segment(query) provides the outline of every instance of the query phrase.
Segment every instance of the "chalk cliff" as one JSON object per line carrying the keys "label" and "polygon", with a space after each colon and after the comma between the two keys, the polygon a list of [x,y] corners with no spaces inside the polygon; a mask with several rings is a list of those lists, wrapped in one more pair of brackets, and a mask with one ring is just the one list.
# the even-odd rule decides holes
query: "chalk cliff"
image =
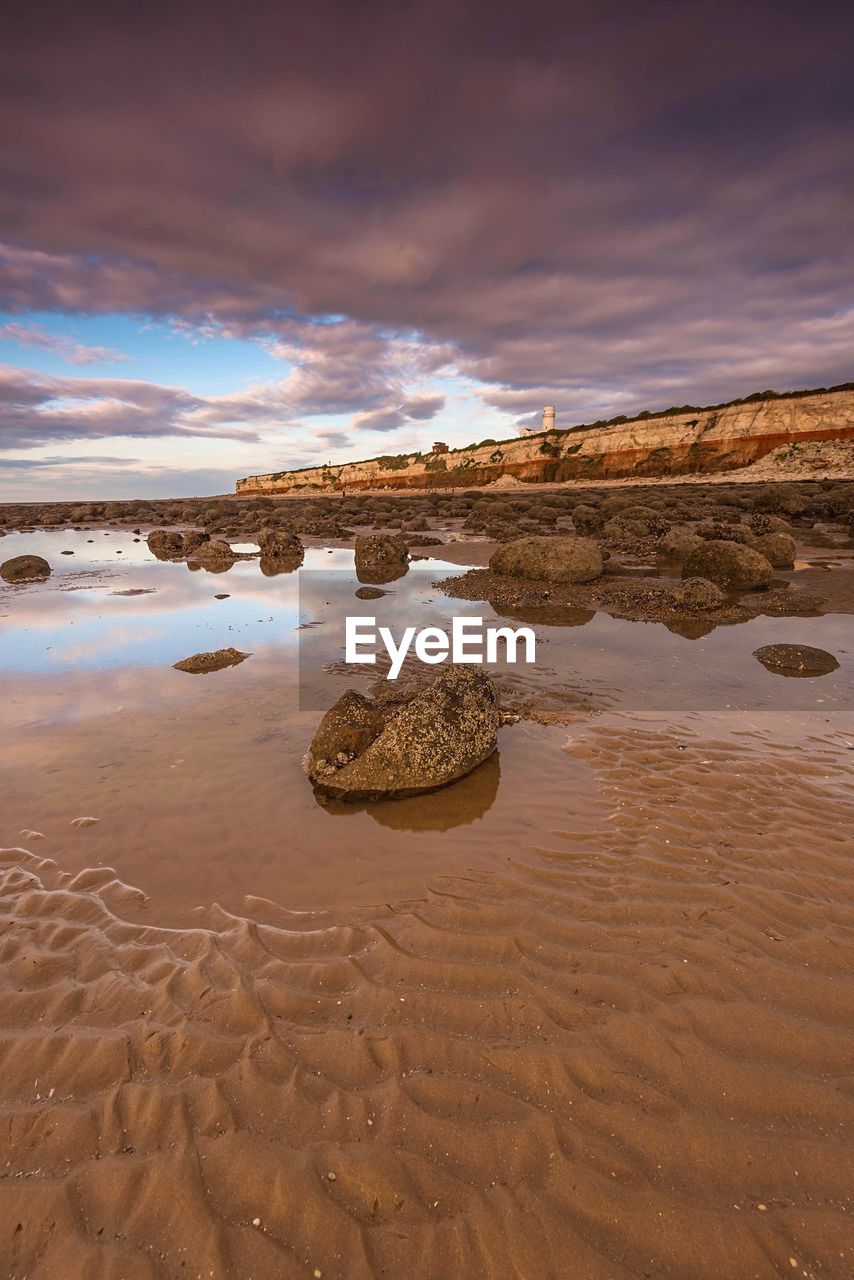
{"label": "chalk cliff", "polygon": [[668,475],[729,470],[748,465],[781,445],[817,440],[854,439],[854,386],[841,389],[758,398],[722,407],[676,412],[601,425],[555,430],[498,442],[490,440],[444,453],[417,453],[380,457],[365,461],[252,476],[237,481],[238,494],[351,492],[363,489],[429,489],[486,485],[504,474],[524,482],[560,482],[565,480]]}

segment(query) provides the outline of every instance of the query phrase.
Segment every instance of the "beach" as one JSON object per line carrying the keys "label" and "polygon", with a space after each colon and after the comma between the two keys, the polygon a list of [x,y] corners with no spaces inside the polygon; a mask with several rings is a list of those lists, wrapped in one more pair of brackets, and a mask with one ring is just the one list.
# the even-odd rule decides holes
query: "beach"
{"label": "beach", "polygon": [[[854,570],[844,523],[786,517],[800,542],[796,562],[771,588],[807,605],[688,627],[677,619],[631,619],[619,605],[545,606],[529,599],[542,655],[533,669],[495,672],[504,712],[496,753],[464,780],[434,794],[351,806],[318,804],[301,763],[321,712],[346,688],[374,682],[337,659],[341,619],[358,584],[347,539],[307,533],[302,567],[279,575],[261,575],[251,533],[231,544],[243,554],[221,573],[151,554],[145,527],[106,521],[12,532],[8,515],[2,557],[27,547],[56,567],[46,583],[3,588],[2,1105],[5,1131],[0,1258],[9,1277],[479,1277],[844,1277],[851,1271],[852,933],[854,911],[850,583]],[[500,545],[438,511],[425,520],[439,544],[420,549],[371,609],[427,624],[469,607],[462,585]],[[756,647],[796,639],[832,652],[839,669],[817,679],[783,679],[752,657]],[[177,659],[220,643],[251,654],[241,665],[200,677],[172,669]],[[645,542],[615,553],[627,574],[670,592],[679,572],[650,562]],[[359,525],[376,531],[395,518],[394,502]]]}

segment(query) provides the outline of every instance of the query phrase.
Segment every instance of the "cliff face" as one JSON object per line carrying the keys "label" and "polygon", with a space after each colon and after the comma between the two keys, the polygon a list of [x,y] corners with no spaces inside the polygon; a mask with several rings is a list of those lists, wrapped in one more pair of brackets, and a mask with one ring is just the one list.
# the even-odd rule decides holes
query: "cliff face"
{"label": "cliff face", "polygon": [[854,390],[840,390],[788,398],[779,397],[716,409],[640,419],[619,425],[542,433],[500,442],[489,442],[440,454],[410,454],[339,465],[248,477],[237,482],[238,494],[352,492],[361,489],[401,489],[469,487],[490,483],[505,474],[527,483],[640,476],[663,476],[706,471],[723,471],[747,465],[781,445],[802,441],[854,438]]}

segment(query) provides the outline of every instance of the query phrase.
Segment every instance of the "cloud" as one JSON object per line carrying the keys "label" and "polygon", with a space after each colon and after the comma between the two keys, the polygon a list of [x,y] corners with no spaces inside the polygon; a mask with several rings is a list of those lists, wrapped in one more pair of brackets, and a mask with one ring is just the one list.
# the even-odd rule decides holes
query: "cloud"
{"label": "cloud", "polygon": [[442,393],[409,397],[403,402],[402,413],[407,418],[422,421],[430,420],[445,407],[445,397]]}
{"label": "cloud", "polygon": [[55,440],[100,439],[121,436],[147,437],[170,436],[194,436],[252,441],[258,438],[254,433],[244,429],[206,424],[198,420],[198,413],[206,402],[182,389],[133,380],[49,376],[8,366],[0,368],[0,448],[33,447]]}
{"label": "cloud", "polygon": [[134,468],[138,466],[138,460],[129,458],[106,455],[88,455],[82,458],[78,456],[53,456],[34,458],[12,458],[0,456],[0,469],[28,471],[45,469],[77,467],[84,470],[106,468],[111,469]]}
{"label": "cloud", "polygon": [[350,437],[343,431],[330,430],[316,433],[313,438],[332,448],[341,449],[349,447],[352,442]]}
{"label": "cloud", "polygon": [[355,415],[351,423],[351,428],[355,431],[366,431],[387,432],[396,430],[404,426],[406,419],[401,410],[395,407],[389,407]]}
{"label": "cloud", "polygon": [[[0,223],[9,242],[0,253],[0,294],[10,311],[134,312],[262,340],[294,368],[280,383],[192,406],[165,396],[165,413],[188,430],[235,424],[276,427],[321,413],[353,415],[354,429],[391,431],[432,416],[411,407],[431,395],[418,382],[444,366],[514,419],[554,401],[562,418],[578,419],[681,400],[723,399],[767,385],[805,385],[845,380],[853,372],[847,321],[854,295],[852,121],[849,57],[854,15],[841,5],[815,23],[801,6],[750,0],[636,6],[624,0],[497,7],[484,1],[312,6],[295,26],[287,7],[252,7],[236,24],[226,8],[188,4],[162,9],[155,24],[121,6],[87,11],[87,20],[71,24],[63,7],[48,0],[38,25],[17,13],[6,21],[0,63],[6,106]],[[123,409],[118,424],[147,416]]]}
{"label": "cloud", "polygon": [[[129,379],[49,376],[14,367],[0,367],[0,448],[34,446],[58,439],[83,440],[116,436],[193,436],[253,441],[262,430],[298,437],[312,417],[350,414],[356,430],[392,431],[414,419],[427,420],[444,405],[444,396],[407,390],[424,381],[423,371],[436,368],[436,353],[432,345],[352,321],[333,322],[280,317],[278,334],[263,339],[291,369],[284,378],[251,386],[237,393],[208,396],[192,394],[182,388]],[[346,440],[344,433],[327,433],[326,446],[333,439]]]}
{"label": "cloud", "polygon": [[123,353],[107,347],[86,345],[78,342],[66,335],[50,333],[37,326],[10,322],[0,327],[0,340],[12,341],[24,346],[37,347],[54,352],[72,364],[81,365],[124,361],[129,358]]}

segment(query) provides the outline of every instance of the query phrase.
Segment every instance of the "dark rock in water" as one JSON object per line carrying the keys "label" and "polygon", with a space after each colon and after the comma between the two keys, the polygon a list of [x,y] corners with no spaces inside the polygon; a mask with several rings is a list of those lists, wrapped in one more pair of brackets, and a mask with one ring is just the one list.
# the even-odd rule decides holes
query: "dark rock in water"
{"label": "dark rock in water", "polygon": [[361,569],[375,570],[393,568],[397,570],[408,561],[409,553],[407,540],[401,534],[369,534],[355,537],[355,560],[357,572]]}
{"label": "dark rock in water", "polygon": [[355,594],[356,598],[363,600],[376,600],[389,594],[377,587],[369,586],[363,586],[356,589]]}
{"label": "dark rock in water", "polygon": [[350,691],[325,716],[306,756],[305,769],[316,790],[325,795],[356,801],[400,797],[436,790],[464,777],[490,756],[496,747],[499,718],[497,695],[491,678],[479,667],[446,667],[434,681],[402,705],[385,707]]}
{"label": "dark rock in water", "polygon": [[162,529],[152,530],[147,539],[147,545],[156,558],[163,560],[180,558],[184,553],[184,544],[183,535],[178,532],[172,532]]}
{"label": "dark rock in water", "polygon": [[297,556],[300,564],[304,552],[303,543],[296,533],[288,529],[276,528],[264,528],[258,536],[258,543],[263,558],[272,560],[282,558],[292,562]]}
{"label": "dark rock in water", "polygon": [[10,559],[0,564],[0,576],[8,583],[16,583],[43,580],[49,577],[51,573],[51,568],[48,562],[42,557],[34,555],[22,555]]}
{"label": "dark rock in water", "polygon": [[63,555],[69,556],[75,554],[73,550],[64,550],[60,552]]}
{"label": "dark rock in water", "polygon": [[772,531],[757,537],[752,544],[753,548],[766,557],[773,567],[784,568],[793,566],[796,553],[796,544],[794,538],[788,533],[781,531]]}
{"label": "dark rock in water", "polygon": [[223,572],[232,566],[238,557],[228,542],[212,539],[201,544],[193,553],[194,559],[210,572]]}
{"label": "dark rock in water", "polygon": [[208,673],[239,664],[250,655],[230,647],[215,651],[199,653],[173,664],[175,669],[195,674]]}
{"label": "dark rock in water", "polygon": [[265,577],[270,577],[293,572],[300,568],[303,562],[304,554],[302,547],[300,549],[287,552],[282,552],[272,558],[262,554],[259,562],[261,571]]}
{"label": "dark rock in water", "polygon": [[505,543],[494,552],[489,563],[490,570],[500,575],[561,583],[580,583],[593,581],[601,577],[603,570],[603,557],[596,543],[587,538],[568,536],[530,536]]}
{"label": "dark rock in water", "polygon": [[691,552],[683,563],[682,578],[686,579],[698,577],[705,578],[725,590],[750,590],[769,587],[773,576],[773,568],[767,558],[754,549],[728,540],[710,540]]}
{"label": "dark rock in water", "polygon": [[231,597],[229,593],[217,593],[214,598],[218,600],[226,599]]}
{"label": "dark rock in water", "polygon": [[210,541],[210,535],[206,532],[195,530],[190,530],[182,535],[182,549],[184,555],[189,555],[196,551],[204,544]]}
{"label": "dark rock in water", "polygon": [[359,582],[370,584],[387,584],[406,575],[409,570],[409,562],[396,562],[383,565],[356,564],[356,576]]}
{"label": "dark rock in water", "polygon": [[785,676],[806,678],[828,674],[838,669],[840,664],[835,656],[824,650],[809,646],[790,644],[777,644],[762,647],[754,651],[754,657],[771,672]]}
{"label": "dark rock in water", "polygon": [[708,579],[697,577],[684,580],[682,585],[674,589],[673,596],[676,602],[685,609],[700,612],[718,608],[725,602],[724,592]]}

